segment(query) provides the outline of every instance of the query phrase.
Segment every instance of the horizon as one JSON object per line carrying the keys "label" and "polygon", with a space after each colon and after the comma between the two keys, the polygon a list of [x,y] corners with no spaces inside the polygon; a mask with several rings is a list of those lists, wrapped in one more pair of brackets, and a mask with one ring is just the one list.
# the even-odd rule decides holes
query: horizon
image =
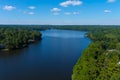
{"label": "horizon", "polygon": [[115,25],[117,24],[113,25],[106,25],[108,24],[102,25],[103,24],[99,25],[74,25],[70,24],[72,25],[64,24],[57,24],[59,25],[51,24],[0,24],[0,26],[120,26],[120,25]]}

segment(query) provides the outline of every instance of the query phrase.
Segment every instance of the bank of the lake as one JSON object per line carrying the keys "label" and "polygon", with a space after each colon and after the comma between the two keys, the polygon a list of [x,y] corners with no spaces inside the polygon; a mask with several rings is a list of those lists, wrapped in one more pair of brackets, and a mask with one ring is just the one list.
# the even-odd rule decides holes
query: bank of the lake
{"label": "bank of the lake", "polygon": [[[19,50],[16,50],[7,52],[3,52],[4,55],[0,56],[0,80],[71,80],[72,71],[73,67],[76,63],[78,59],[81,55],[84,49],[86,49],[91,42],[92,41],[88,38],[84,36],[86,32],[80,31],[59,30],[58,30],[44,30],[46,31],[41,31],[42,35],[42,40],[39,42],[32,44],[29,45],[29,47]],[[10,54],[12,55],[7,55]]]}
{"label": "bank of the lake", "polygon": [[78,60],[75,66],[74,67],[72,76],[72,80],[120,80],[120,27],[118,28],[112,27],[111,29],[110,27],[108,28],[102,27],[104,28],[99,28],[95,30],[91,31],[89,31],[88,36],[92,39],[92,43],[88,46],[82,54],[82,55]]}
{"label": "bank of the lake", "polygon": [[41,39],[41,33],[39,31],[30,29],[21,28],[17,28],[11,27],[12,28],[6,27],[0,27],[0,51],[8,51],[12,50],[19,49],[29,46],[29,44],[34,42],[42,40]]}

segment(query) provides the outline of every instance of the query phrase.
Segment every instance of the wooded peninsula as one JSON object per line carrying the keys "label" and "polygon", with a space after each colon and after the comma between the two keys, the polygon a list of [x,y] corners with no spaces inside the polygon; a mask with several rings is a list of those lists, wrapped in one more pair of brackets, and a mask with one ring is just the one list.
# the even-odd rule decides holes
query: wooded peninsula
{"label": "wooded peninsula", "polygon": [[19,27],[17,28],[13,26],[14,27],[9,27],[4,26],[0,27],[0,49],[4,51],[13,50],[14,49],[18,49],[26,47],[31,43],[35,42],[41,39],[41,33],[38,31],[30,29],[22,28]]}

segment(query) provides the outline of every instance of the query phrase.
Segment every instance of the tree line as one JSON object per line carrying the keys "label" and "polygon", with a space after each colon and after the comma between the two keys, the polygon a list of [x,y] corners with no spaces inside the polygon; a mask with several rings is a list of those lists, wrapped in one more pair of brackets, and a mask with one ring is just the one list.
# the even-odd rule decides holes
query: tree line
{"label": "tree line", "polygon": [[77,62],[75,66],[74,67],[73,71],[72,80],[120,80],[120,27],[111,26],[109,27],[93,27],[93,30],[91,26],[90,30],[88,27],[87,30],[88,28],[88,32],[87,34],[89,38],[93,41],[83,53],[79,60]]}
{"label": "tree line", "polygon": [[38,31],[31,29],[22,28],[8,27],[5,26],[3,27],[4,26],[0,27],[0,44],[1,48],[8,49],[6,50],[17,49],[22,48],[28,46],[28,44],[36,41],[41,39],[41,33]]}

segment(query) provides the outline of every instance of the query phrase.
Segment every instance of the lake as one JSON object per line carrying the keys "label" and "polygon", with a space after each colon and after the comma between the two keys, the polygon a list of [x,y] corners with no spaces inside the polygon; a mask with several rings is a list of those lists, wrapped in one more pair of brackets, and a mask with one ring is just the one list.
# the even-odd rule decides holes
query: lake
{"label": "lake", "polygon": [[86,49],[91,42],[92,41],[88,38],[84,36],[86,32],[81,31],[65,30],[56,30],[52,29],[54,30],[49,30],[41,31],[42,33],[42,40],[33,44],[29,45],[29,47],[19,50],[17,50],[9,52],[0,52],[3,55],[0,55],[0,80],[71,80],[72,70],[77,61],[81,55],[84,49]]}

